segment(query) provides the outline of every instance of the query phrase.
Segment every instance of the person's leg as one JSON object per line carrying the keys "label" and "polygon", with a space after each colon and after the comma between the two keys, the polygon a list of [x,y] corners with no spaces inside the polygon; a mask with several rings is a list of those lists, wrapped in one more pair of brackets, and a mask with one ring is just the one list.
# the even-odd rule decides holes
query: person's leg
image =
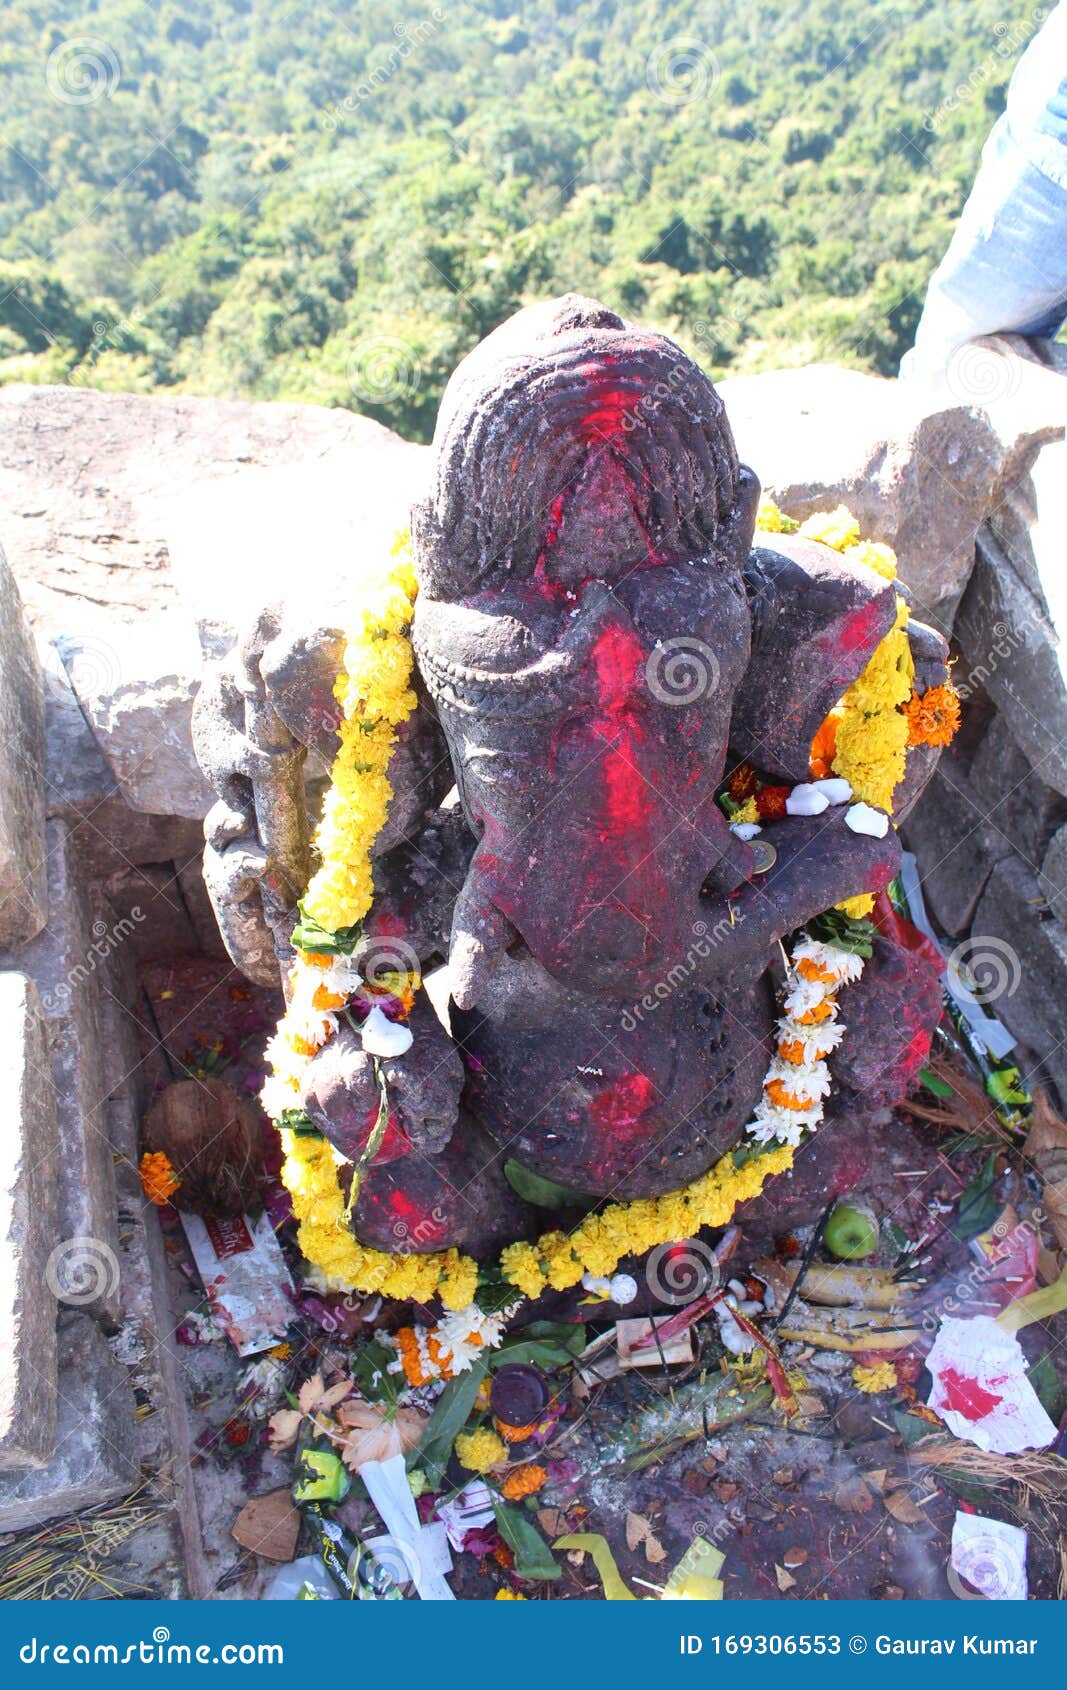
{"label": "person's leg", "polygon": [[947,252],[931,280],[914,347],[901,373],[932,378],[941,373],[959,347],[980,336],[1003,331],[1052,338],[1067,317],[1067,188],[1036,168],[1013,142],[1005,119],[1001,118],[988,140],[978,175]]}

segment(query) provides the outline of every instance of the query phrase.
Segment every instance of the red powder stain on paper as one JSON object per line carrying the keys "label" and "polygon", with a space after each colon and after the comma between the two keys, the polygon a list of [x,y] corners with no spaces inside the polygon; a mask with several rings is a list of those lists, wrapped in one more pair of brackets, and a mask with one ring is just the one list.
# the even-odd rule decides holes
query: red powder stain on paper
{"label": "red powder stain on paper", "polygon": [[988,1390],[975,1379],[964,1376],[954,1369],[948,1368],[939,1373],[938,1380],[944,1399],[943,1406],[972,1422],[976,1422],[988,1416],[1001,1402],[1004,1398]]}
{"label": "red powder stain on paper", "polygon": [[589,1107],[590,1118],[599,1127],[610,1129],[626,1129],[636,1126],[651,1106],[655,1094],[653,1085],[647,1075],[638,1072],[622,1076],[610,1086],[603,1089],[591,1101]]}

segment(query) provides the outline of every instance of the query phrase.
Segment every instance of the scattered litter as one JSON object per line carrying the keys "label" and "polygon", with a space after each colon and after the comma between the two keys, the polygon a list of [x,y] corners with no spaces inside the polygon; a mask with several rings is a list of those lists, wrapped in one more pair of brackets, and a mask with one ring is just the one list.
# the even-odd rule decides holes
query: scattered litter
{"label": "scattered litter", "polygon": [[215,1318],[243,1357],[274,1347],[284,1338],[292,1317],[292,1282],[269,1218],[264,1211],[255,1221],[247,1215],[223,1219],[182,1213],[181,1220]]}
{"label": "scattered litter", "polygon": [[926,1361],[933,1383],[928,1403],[958,1437],[974,1443],[984,1450],[1005,1454],[1048,1447],[1056,1438],[1056,1430],[1027,1377],[1027,1362],[1017,1338],[1007,1333],[990,1316],[980,1315],[968,1320],[945,1318]]}
{"label": "scattered litter", "polygon": [[689,1330],[671,1335],[659,1333],[651,1319],[643,1317],[618,1321],[615,1328],[619,1362],[623,1369],[653,1367],[691,1362],[693,1358],[692,1334]]}
{"label": "scattered litter", "polygon": [[[952,1534],[950,1567],[983,1597],[989,1600],[1026,1600],[1028,1596],[1026,1565],[1027,1534],[1021,1527],[961,1511],[956,1513]],[[970,1594],[957,1590],[958,1595]]]}

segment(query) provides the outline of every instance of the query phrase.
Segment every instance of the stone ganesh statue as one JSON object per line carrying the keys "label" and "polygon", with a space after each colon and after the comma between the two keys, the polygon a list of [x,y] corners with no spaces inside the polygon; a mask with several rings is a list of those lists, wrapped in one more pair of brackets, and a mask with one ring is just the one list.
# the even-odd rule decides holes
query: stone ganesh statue
{"label": "stone ganesh statue", "polygon": [[[414,951],[424,970],[448,962],[450,1031],[419,994],[409,1053],[386,1061],[389,1125],[364,1177],[352,1221],[363,1242],[394,1251],[459,1245],[480,1256],[536,1225],[502,1174],[505,1160],[593,1197],[636,1198],[675,1189],[701,1174],[738,1139],[759,1098],[771,1051],[778,941],[840,900],[885,888],[898,869],[898,842],[850,832],[842,808],[776,821],[754,845],[734,835],[716,798],[740,761],[789,786],[808,780],[811,739],[896,620],[895,585],[816,543],[773,534],[752,548],[759,482],[738,459],[722,403],[706,376],[669,340],[634,328],[594,301],[570,296],[521,312],[479,345],[451,377],[437,423],[430,490],[412,512],[412,539],[419,586],[413,633],[420,708],[401,731],[389,771],[396,798],[374,859],[375,900],[357,954],[371,971]],[[202,691],[195,726],[198,754],[221,799],[207,820],[206,876],[223,932],[236,964],[258,981],[276,980],[309,866],[307,795],[332,756],[339,708],[331,693],[344,645],[343,581],[338,607],[266,613]],[[886,932],[849,999],[849,1041],[832,1060],[837,1115],[893,1103],[914,1076],[940,1006],[936,980],[925,964]],[[302,1102],[312,1121],[351,1159],[365,1151],[378,1112],[378,1080],[354,1030],[345,1026],[308,1064]],[[924,687],[946,677],[941,639],[914,623],[908,633]],[[898,818],[933,771],[934,754],[911,756]]]}

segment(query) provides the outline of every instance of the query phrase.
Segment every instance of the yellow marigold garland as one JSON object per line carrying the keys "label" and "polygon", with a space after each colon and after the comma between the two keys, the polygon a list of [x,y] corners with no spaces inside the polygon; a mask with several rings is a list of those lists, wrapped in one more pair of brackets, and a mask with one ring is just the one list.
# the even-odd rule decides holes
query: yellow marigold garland
{"label": "yellow marigold garland", "polygon": [[345,647],[344,668],[333,689],[343,711],[339,745],[320,822],[313,842],[321,861],[302,902],[305,913],[331,933],[357,924],[370,910],[373,894],[370,852],[387,819],[392,790],[386,772],[395,743],[397,725],[410,716],[417,704],[410,684],[414,658],[408,634],[417,590],[408,534],[404,532],[394,545],[390,568],[382,577],[367,584],[367,595]]}

